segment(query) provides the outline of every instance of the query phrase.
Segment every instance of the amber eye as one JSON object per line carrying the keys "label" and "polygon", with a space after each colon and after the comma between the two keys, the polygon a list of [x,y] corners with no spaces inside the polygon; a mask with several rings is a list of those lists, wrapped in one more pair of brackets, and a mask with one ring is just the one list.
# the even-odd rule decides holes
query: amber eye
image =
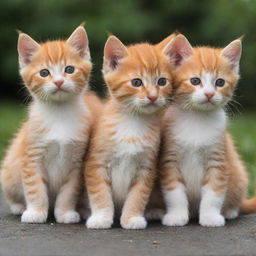
{"label": "amber eye", "polygon": [[196,85],[195,86],[200,84],[201,82],[201,80],[199,78],[195,77],[193,78],[191,78],[190,81],[192,85]]}
{"label": "amber eye", "polygon": [[41,70],[40,71],[40,76],[43,77],[47,77],[50,73],[48,69],[43,69]]}
{"label": "amber eye", "polygon": [[158,85],[161,86],[165,86],[167,83],[167,79],[162,77],[163,78],[159,78],[157,82]]}
{"label": "amber eye", "polygon": [[215,86],[219,87],[223,87],[225,84],[225,80],[220,78],[221,79],[217,79],[215,82]]}
{"label": "amber eye", "polygon": [[73,67],[75,66],[66,66],[65,69],[65,73],[71,74],[74,73],[75,68]]}
{"label": "amber eye", "polygon": [[139,87],[143,85],[143,83],[141,79],[135,78],[137,79],[133,79],[132,78],[131,83],[134,87]]}

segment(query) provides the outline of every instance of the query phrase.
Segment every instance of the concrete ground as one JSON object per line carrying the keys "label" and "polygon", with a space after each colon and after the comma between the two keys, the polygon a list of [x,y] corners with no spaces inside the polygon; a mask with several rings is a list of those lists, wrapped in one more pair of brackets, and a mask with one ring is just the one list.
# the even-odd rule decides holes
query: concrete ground
{"label": "concrete ground", "polygon": [[256,255],[256,215],[244,216],[232,221],[228,221],[226,226],[221,228],[208,228],[200,227],[197,223],[191,224],[185,227],[170,228],[161,226],[159,223],[153,223],[145,230],[134,231],[132,230],[124,230],[117,226],[109,230],[87,230],[83,224],[70,225],[58,224],[51,222],[44,224],[22,224],[19,217],[10,215],[8,207],[3,201],[2,197],[0,197],[0,255],[26,256],[33,255],[67,255],[74,256],[78,255],[93,256],[123,256],[134,255],[138,256],[143,255],[147,256],[178,255],[194,255],[198,256],[203,255]]}

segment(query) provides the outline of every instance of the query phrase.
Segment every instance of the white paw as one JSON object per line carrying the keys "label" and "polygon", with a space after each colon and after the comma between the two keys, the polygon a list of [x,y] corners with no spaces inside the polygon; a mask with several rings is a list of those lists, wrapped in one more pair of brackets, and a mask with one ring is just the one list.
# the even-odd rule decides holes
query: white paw
{"label": "white paw", "polygon": [[174,212],[170,212],[164,215],[162,219],[162,224],[166,226],[185,226],[189,221],[189,217],[187,211],[172,211]]}
{"label": "white paw", "polygon": [[21,215],[25,210],[25,206],[22,204],[11,204],[10,207],[12,214],[17,215]]}
{"label": "white paw", "polygon": [[33,209],[26,209],[28,210],[24,211],[21,217],[21,221],[25,223],[45,223],[47,219],[47,211],[40,211]]}
{"label": "white paw", "polygon": [[239,210],[234,208],[230,209],[229,209],[224,212],[224,215],[226,219],[233,219],[237,218],[239,214]]}
{"label": "white paw", "polygon": [[106,216],[106,214],[92,214],[87,220],[86,225],[88,229],[107,229],[111,228],[111,227],[113,223],[113,217],[111,216]]}
{"label": "white paw", "polygon": [[127,229],[145,229],[147,227],[147,223],[146,219],[142,216],[138,216],[136,217],[132,217],[127,220],[127,219],[124,221],[121,220],[121,224],[122,228]]}
{"label": "white paw", "polygon": [[200,225],[207,227],[220,227],[225,225],[225,219],[221,214],[215,213],[203,213],[205,214],[200,214],[200,216],[199,221]]}
{"label": "white paw", "polygon": [[55,218],[58,223],[62,223],[67,224],[76,223],[80,222],[80,216],[78,212],[70,210],[71,211],[67,211],[61,214],[56,213],[55,216]]}

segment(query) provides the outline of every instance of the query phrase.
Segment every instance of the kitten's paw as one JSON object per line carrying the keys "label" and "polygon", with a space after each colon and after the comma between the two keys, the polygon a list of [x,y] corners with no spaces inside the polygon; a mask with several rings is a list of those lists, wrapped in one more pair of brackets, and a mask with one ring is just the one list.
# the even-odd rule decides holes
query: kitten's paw
{"label": "kitten's paw", "polygon": [[21,221],[24,223],[45,223],[47,219],[47,211],[40,211],[33,209],[28,209],[24,211],[21,217]]}
{"label": "kitten's paw", "polygon": [[12,204],[10,205],[10,209],[12,213],[12,214],[17,215],[21,215],[25,210],[25,206],[22,204]]}
{"label": "kitten's paw", "polygon": [[239,214],[239,210],[235,208],[231,208],[233,209],[229,209],[224,212],[224,215],[226,219],[233,219],[237,218]]}
{"label": "kitten's paw", "polygon": [[204,213],[206,214],[201,215],[203,214],[200,215],[199,220],[200,225],[207,227],[220,227],[225,225],[225,219],[221,214],[213,213]]}
{"label": "kitten's paw", "polygon": [[164,215],[162,219],[162,224],[166,226],[185,226],[189,221],[189,217],[187,211],[181,212],[183,211],[176,211],[174,212],[170,212]]}
{"label": "kitten's paw", "polygon": [[60,214],[55,214],[55,218],[58,223],[62,223],[67,224],[76,223],[80,222],[80,216],[78,212],[70,210]]}
{"label": "kitten's paw", "polygon": [[132,217],[128,219],[122,220],[121,219],[121,224],[122,228],[127,229],[145,229],[147,226],[147,222],[145,218],[146,217],[140,216],[136,216],[138,217]]}
{"label": "kitten's paw", "polygon": [[113,216],[109,217],[104,214],[92,214],[87,220],[86,225],[88,229],[107,229],[111,228],[111,227],[113,223]]}

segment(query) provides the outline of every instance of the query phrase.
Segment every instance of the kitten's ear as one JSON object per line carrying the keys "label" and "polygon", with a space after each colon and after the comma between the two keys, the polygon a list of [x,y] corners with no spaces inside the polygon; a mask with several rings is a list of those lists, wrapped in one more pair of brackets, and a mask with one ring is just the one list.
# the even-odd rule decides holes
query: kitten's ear
{"label": "kitten's ear", "polygon": [[242,50],[242,46],[241,39],[237,39],[233,41],[222,50],[221,55],[222,56],[227,59],[230,63],[231,64],[231,68],[236,72],[240,71],[239,70],[239,63],[241,56]]}
{"label": "kitten's ear", "polygon": [[72,48],[76,50],[81,57],[86,59],[89,60],[90,60],[89,43],[87,33],[82,23],[78,28],[75,29],[75,30],[68,39],[67,42]]}
{"label": "kitten's ear", "polygon": [[17,48],[18,50],[19,58],[19,62],[20,68],[22,68],[29,64],[31,61],[35,53],[40,49],[40,45],[28,35],[22,32],[18,31],[19,35]]}
{"label": "kitten's ear", "polygon": [[128,56],[128,52],[126,46],[116,37],[112,35],[110,35],[105,45],[104,50],[104,69],[111,71],[112,70],[113,71],[118,65],[121,59],[126,58],[124,57]]}
{"label": "kitten's ear", "polygon": [[177,36],[177,33],[174,33],[170,35],[164,39],[159,43],[156,45],[158,49],[163,50],[166,46],[173,38]]}
{"label": "kitten's ear", "polygon": [[189,42],[184,35],[180,34],[179,34],[173,38],[170,38],[170,40],[163,49],[163,53],[169,57],[173,64],[175,69],[176,68],[179,67],[183,62],[193,54],[193,49]]}

